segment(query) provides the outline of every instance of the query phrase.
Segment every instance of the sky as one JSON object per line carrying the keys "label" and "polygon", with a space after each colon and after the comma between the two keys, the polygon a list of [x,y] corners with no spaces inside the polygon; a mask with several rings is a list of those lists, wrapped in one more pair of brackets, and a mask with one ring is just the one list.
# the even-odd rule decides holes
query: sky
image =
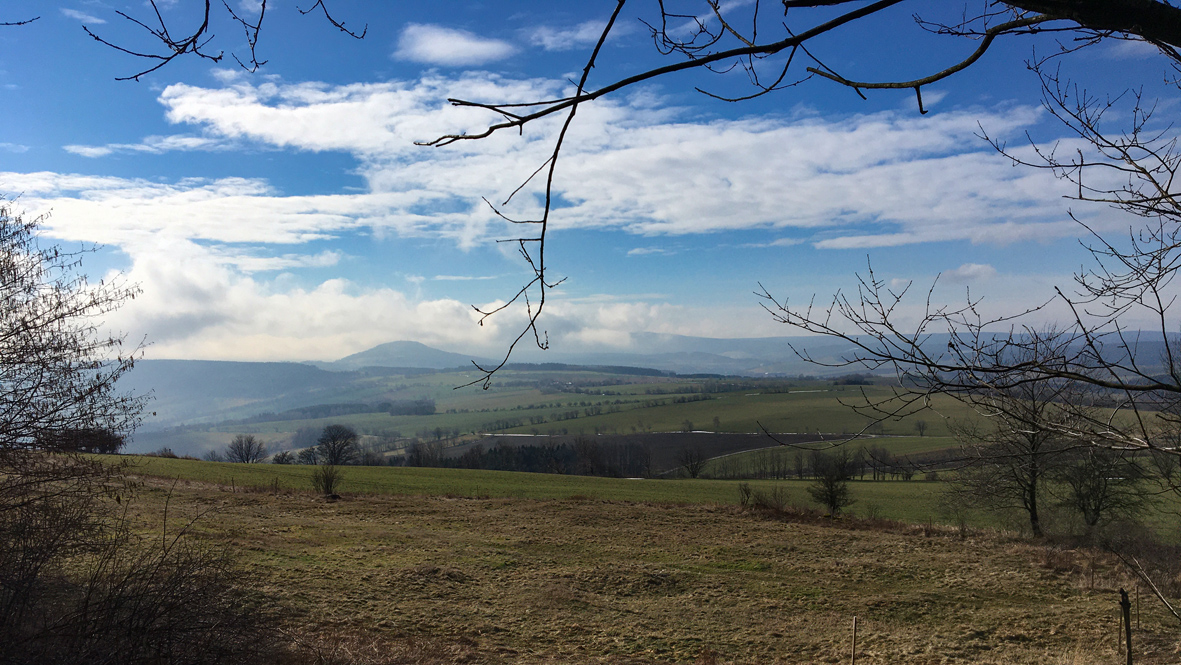
{"label": "sky", "polygon": [[[4,3],[0,20],[40,19],[25,26],[0,27],[0,193],[28,217],[42,216],[42,242],[96,247],[83,266],[90,277],[138,283],[143,292],[105,322],[135,342],[145,340],[147,357],[240,360],[331,360],[389,341],[412,340],[449,350],[492,356],[522,329],[519,310],[478,323],[476,310],[505,302],[530,278],[510,239],[520,231],[497,217],[485,200],[502,204],[549,156],[559,119],[441,148],[416,145],[444,134],[479,131],[499,118],[485,110],[456,108],[446,100],[530,101],[568,94],[615,2],[328,2],[334,17],[365,36],[355,40],[290,0],[270,1],[257,53],[267,64],[251,74],[233,62],[248,53],[244,32],[217,9],[208,50],[222,61],[182,57],[136,81],[118,81],[150,64],[91,39],[83,29],[130,50],[152,50],[150,36],[117,12],[148,22],[152,9],[141,2],[86,0],[51,3],[17,0]],[[800,334],[769,317],[758,290],[797,304],[854,288],[867,271],[893,289],[916,285],[900,314],[915,320],[933,283],[936,303],[983,296],[985,313],[1007,313],[1046,302],[1089,261],[1080,222],[1117,237],[1137,223],[1110,209],[1069,201],[1070,187],[1047,171],[1015,166],[980,136],[987,135],[1028,156],[1031,143],[1071,151],[1078,142],[1042,108],[1039,81],[1024,63],[1059,46],[1045,36],[1002,39],[975,66],[923,90],[927,115],[919,114],[913,91],[854,92],[819,78],[742,103],[723,102],[696,89],[733,97],[753,91],[743,70],[681,73],[630,88],[580,107],[559,161],[547,258],[551,279],[566,278],[551,295],[540,323],[555,350],[626,349],[632,332],[660,332],[709,337],[755,337]],[[853,80],[908,79],[946,67],[969,54],[976,43],[923,32],[912,15],[936,20],[959,3],[911,2],[810,46],[813,55]],[[1102,96],[1145,84],[1151,96],[1168,65],[1138,44],[1115,41],[1060,58],[1062,76]],[[655,2],[633,2],[624,11],[589,80],[592,88],[668,62],[649,37]],[[501,209],[512,218],[536,216],[540,199],[536,180]],[[197,1],[158,2],[176,34],[195,22]],[[257,16],[257,1],[229,0],[242,16]],[[749,19],[750,1],[727,4],[731,16]],[[793,25],[811,26],[825,15],[801,13]],[[1066,314],[1053,306],[1039,315],[1047,323]],[[705,3],[682,2],[686,14],[701,14]],[[764,78],[783,59],[762,62]]]}

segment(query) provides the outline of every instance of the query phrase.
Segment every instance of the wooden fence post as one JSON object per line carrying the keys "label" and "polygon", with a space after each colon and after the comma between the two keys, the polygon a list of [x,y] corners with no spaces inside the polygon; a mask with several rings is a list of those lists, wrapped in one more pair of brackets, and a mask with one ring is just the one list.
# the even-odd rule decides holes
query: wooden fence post
{"label": "wooden fence post", "polygon": [[1128,595],[1125,589],[1121,588],[1119,590],[1121,598],[1120,602],[1122,621],[1124,627],[1126,651],[1127,657],[1126,661],[1127,665],[1133,665],[1132,646],[1132,629],[1130,621],[1131,617],[1131,603]]}
{"label": "wooden fence post", "polygon": [[856,614],[853,618],[853,629],[852,644],[851,661],[851,665],[855,665],[856,661],[856,653],[857,631],[857,619]]}

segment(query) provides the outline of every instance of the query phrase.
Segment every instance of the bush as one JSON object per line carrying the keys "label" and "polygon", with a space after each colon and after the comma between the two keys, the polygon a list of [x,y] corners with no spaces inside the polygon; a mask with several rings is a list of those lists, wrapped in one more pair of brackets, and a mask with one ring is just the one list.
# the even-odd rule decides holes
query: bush
{"label": "bush", "polygon": [[842,447],[832,454],[816,453],[813,458],[813,472],[816,477],[808,491],[814,500],[827,508],[830,516],[836,516],[843,509],[854,503],[850,495],[849,482],[852,476],[852,456],[847,447]]}
{"label": "bush", "polygon": [[755,507],[779,513],[784,512],[789,503],[787,494],[781,486],[775,486],[769,493],[761,490],[754,490],[752,498],[752,502]]}
{"label": "bush", "polygon": [[295,464],[295,455],[290,451],[282,451],[272,456],[272,463],[277,464]]}
{"label": "bush", "polygon": [[126,513],[109,498],[112,493],[121,505],[126,503],[126,485],[113,469],[79,457],[0,451],[0,663],[19,665],[39,663],[169,663],[178,665],[260,661],[271,651],[271,616],[255,607],[242,583],[244,577],[228,551],[202,545],[188,537],[187,529],[152,537],[138,535],[125,520]]}
{"label": "bush", "polygon": [[753,491],[749,483],[743,482],[738,485],[740,505],[745,508],[750,506],[752,502],[752,495]]}
{"label": "bush", "polygon": [[336,497],[338,493],[343,476],[341,469],[335,465],[325,464],[317,467],[312,473],[311,480],[314,490],[328,497]]}

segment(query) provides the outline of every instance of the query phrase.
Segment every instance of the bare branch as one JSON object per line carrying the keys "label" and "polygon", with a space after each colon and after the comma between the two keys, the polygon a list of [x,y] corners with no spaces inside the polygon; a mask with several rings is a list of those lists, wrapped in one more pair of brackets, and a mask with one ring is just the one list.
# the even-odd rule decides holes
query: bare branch
{"label": "bare branch", "polygon": [[297,8],[301,14],[306,15],[312,12],[319,7],[323,12],[324,16],[331,24],[342,32],[358,40],[362,39],[367,35],[368,24],[365,25],[361,33],[357,33],[346,28],[344,22],[339,21],[332,17],[323,1],[325,0],[318,0],[313,6],[306,10]]}

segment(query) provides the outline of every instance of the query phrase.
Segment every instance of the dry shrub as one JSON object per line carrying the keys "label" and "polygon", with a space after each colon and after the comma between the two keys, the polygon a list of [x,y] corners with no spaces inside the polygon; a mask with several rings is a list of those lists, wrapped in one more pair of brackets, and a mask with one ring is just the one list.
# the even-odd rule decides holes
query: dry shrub
{"label": "dry shrub", "polygon": [[783,513],[789,504],[787,493],[782,487],[776,486],[769,493],[762,490],[754,490],[751,497],[751,503],[757,508],[770,511],[777,513]]}
{"label": "dry shrub", "polygon": [[155,538],[136,536],[126,520],[127,486],[113,469],[76,456],[10,451],[0,452],[0,662],[8,664],[71,663],[103,664],[260,662],[272,655],[268,614],[244,589],[242,576],[228,552],[194,543],[185,530]]}
{"label": "dry shrub", "polygon": [[1041,549],[1042,558],[1041,563],[1042,568],[1056,572],[1065,573],[1080,571],[1082,570],[1076,563],[1075,553],[1071,551],[1054,546],[1046,546]]}
{"label": "dry shrub", "polygon": [[739,497],[739,504],[744,508],[751,506],[752,496],[752,489],[749,483],[743,482],[738,485]]}
{"label": "dry shrub", "polygon": [[334,465],[325,464],[317,467],[313,471],[311,478],[313,489],[317,492],[327,497],[337,498],[338,493],[343,477],[343,473],[340,468]]}

